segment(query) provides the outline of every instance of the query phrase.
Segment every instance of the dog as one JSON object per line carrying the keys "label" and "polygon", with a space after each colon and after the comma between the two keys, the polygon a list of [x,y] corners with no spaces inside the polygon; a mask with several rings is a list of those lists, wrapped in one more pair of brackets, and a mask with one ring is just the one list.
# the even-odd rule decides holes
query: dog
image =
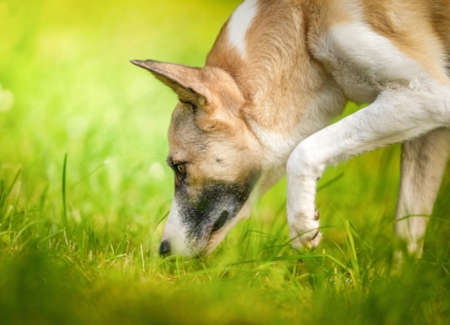
{"label": "dog", "polygon": [[[293,248],[315,248],[321,240],[318,213],[315,207],[316,183],[327,166],[338,163],[356,155],[395,143],[402,143],[401,180],[397,213],[396,234],[406,242],[410,253],[420,256],[428,217],[431,213],[445,171],[450,149],[450,0],[245,0],[234,12],[222,29],[202,69],[150,60],[133,60],[134,64],[149,71],[178,95],[179,101],[173,113],[169,133],[169,156],[167,160],[175,175],[175,192],[159,251],[161,255],[195,256],[212,252],[236,223],[249,216],[251,203],[287,173],[287,216]],[[330,120],[341,113],[347,101],[371,104],[330,126]]]}

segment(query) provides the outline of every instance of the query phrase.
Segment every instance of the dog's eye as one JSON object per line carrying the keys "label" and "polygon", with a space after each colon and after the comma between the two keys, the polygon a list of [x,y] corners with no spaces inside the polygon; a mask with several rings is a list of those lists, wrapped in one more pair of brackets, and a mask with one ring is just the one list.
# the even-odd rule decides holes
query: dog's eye
{"label": "dog's eye", "polygon": [[184,163],[178,163],[180,164],[175,164],[173,167],[173,169],[175,173],[175,181],[176,185],[180,185],[186,181],[187,175],[186,164]]}
{"label": "dog's eye", "polygon": [[178,175],[183,176],[187,175],[186,174],[186,167],[184,163],[182,164],[178,164],[174,166],[175,171]]}
{"label": "dog's eye", "polygon": [[170,167],[174,172],[177,183],[181,183],[187,176],[187,171],[186,162],[178,161],[174,161],[170,156],[167,160],[167,162]]}
{"label": "dog's eye", "polygon": [[197,111],[197,107],[194,103],[186,101],[184,101],[180,100],[184,105],[189,107],[193,112],[194,113],[198,112]]}
{"label": "dog's eye", "polygon": [[177,163],[172,166],[172,167],[175,173],[175,179],[177,184],[180,184],[184,182],[187,177],[187,172],[186,163]]}

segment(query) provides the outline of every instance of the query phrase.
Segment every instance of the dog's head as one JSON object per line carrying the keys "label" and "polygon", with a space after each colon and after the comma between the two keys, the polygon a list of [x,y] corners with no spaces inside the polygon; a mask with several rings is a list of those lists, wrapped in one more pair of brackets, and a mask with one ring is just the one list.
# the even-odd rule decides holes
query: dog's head
{"label": "dog's head", "polygon": [[239,220],[249,215],[249,196],[260,175],[260,159],[258,141],[250,131],[241,115],[246,102],[239,88],[231,76],[221,69],[211,67],[195,68],[147,60],[148,61],[131,61],[135,64],[150,71],[161,81],[175,91],[179,98],[179,102],[174,110],[169,131],[169,155],[167,161],[174,172],[175,184],[175,194],[164,232],[160,249],[160,253],[164,255],[170,253],[187,256],[191,256],[212,251]]}

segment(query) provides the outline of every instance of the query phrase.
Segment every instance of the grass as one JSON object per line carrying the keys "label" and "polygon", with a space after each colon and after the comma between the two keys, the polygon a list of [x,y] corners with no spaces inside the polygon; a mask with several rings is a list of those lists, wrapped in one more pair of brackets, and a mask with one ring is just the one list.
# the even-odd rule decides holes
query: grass
{"label": "grass", "polygon": [[[0,86],[0,316],[0,322],[6,324],[92,323],[123,324],[149,323],[238,324],[280,323],[447,324],[450,319],[450,218],[450,180],[447,172],[429,225],[423,259],[406,259],[400,270],[392,262],[392,252],[403,245],[392,238],[398,185],[399,147],[395,146],[364,155],[327,171],[319,185],[318,206],[321,211],[324,243],[316,251],[298,252],[290,248],[285,215],[285,181],[279,184],[258,203],[251,219],[237,226],[212,256],[189,260],[175,257],[164,259],[157,257],[157,248],[172,194],[172,175],[164,163],[167,151],[166,133],[175,97],[146,73],[129,64],[127,60],[151,58],[200,66],[221,25],[239,1],[86,1],[37,0],[25,2],[0,0]],[[349,104],[348,113],[357,108]]]}

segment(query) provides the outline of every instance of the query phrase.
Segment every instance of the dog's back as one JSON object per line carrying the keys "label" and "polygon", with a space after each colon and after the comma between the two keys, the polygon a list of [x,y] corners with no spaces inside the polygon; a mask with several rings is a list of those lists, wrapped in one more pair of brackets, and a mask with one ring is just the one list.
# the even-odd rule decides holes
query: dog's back
{"label": "dog's back", "polygon": [[434,25],[440,36],[446,45],[447,51],[450,56],[450,0],[432,0],[432,13],[433,21]]}
{"label": "dog's back", "polygon": [[428,57],[428,61],[435,59],[430,57],[430,52],[442,56],[443,52],[450,70],[450,0],[411,0],[407,1],[399,0],[363,0],[364,4],[364,13],[368,21],[376,31],[392,40],[394,40],[400,48],[407,48],[421,52],[424,57]]}
{"label": "dog's back", "polygon": [[446,57],[447,63],[447,68],[449,76],[450,74],[450,0],[433,0],[433,6],[432,10],[433,14],[433,21],[435,28],[439,34],[444,43],[446,47],[447,59]]}

